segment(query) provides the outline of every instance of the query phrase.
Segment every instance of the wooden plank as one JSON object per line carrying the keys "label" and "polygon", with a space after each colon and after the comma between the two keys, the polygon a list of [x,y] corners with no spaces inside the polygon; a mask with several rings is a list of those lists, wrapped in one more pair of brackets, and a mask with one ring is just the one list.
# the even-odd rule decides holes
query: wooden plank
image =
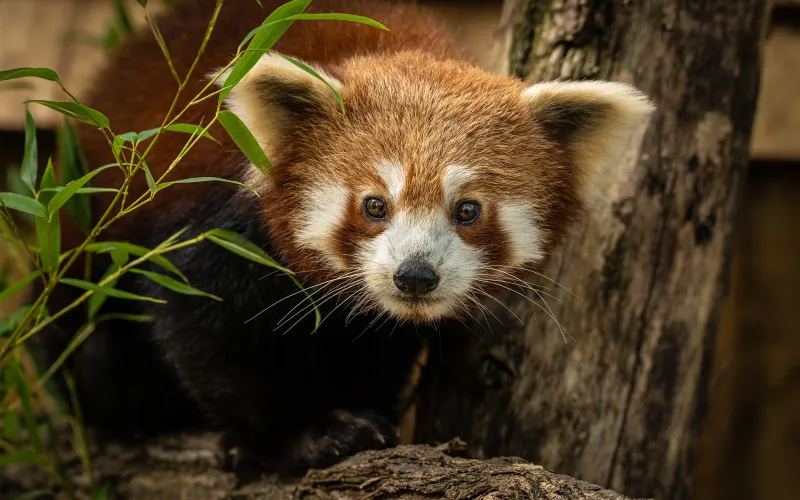
{"label": "wooden plank", "polygon": [[[83,97],[91,84],[91,76],[104,61],[105,55],[103,49],[91,43],[91,39],[103,36],[115,16],[114,5],[110,0],[0,0],[0,31],[3,35],[0,47],[0,69],[19,67],[46,67],[57,71],[66,87],[79,98]],[[0,130],[21,130],[24,122],[24,100],[31,99],[64,100],[68,98],[56,84],[36,79],[27,79],[12,83],[4,83],[0,91]],[[30,109],[39,128],[46,129],[58,126],[62,122],[61,115],[39,105],[32,105]],[[136,27],[143,27],[145,23],[141,8],[134,0],[127,0],[131,19]],[[152,2],[155,11],[161,8],[160,3]]]}
{"label": "wooden plank", "polygon": [[754,129],[751,142],[751,154],[756,160],[773,159],[800,159],[800,70],[800,30],[780,25],[773,26],[765,45],[761,78],[761,90],[758,101]]}

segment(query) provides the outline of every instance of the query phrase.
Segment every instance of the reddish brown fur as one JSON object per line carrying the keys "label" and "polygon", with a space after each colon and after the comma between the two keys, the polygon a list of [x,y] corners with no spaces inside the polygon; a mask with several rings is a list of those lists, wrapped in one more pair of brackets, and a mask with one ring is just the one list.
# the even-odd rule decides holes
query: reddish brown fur
{"label": "reddish brown fur", "polygon": [[[344,12],[369,16],[389,26],[391,33],[352,23],[333,21],[295,23],[276,46],[276,50],[320,65],[343,82],[346,113],[326,113],[297,123],[292,138],[278,156],[284,159],[275,178],[280,189],[263,198],[265,220],[283,257],[297,272],[317,273],[319,255],[297,247],[294,238],[298,215],[292,209],[301,205],[305,194],[301,188],[320,176],[342,179],[355,193],[363,190],[365,180],[380,188],[381,182],[368,168],[384,158],[400,160],[406,169],[406,183],[397,207],[417,210],[442,209],[441,181],[445,166],[461,163],[479,171],[472,194],[492,200],[501,192],[505,201],[541,201],[537,207],[545,250],[552,248],[579,207],[566,153],[544,135],[526,109],[519,95],[527,85],[511,78],[489,75],[465,62],[453,42],[432,17],[415,7],[365,0],[315,0],[309,12]],[[88,103],[108,115],[115,132],[142,131],[159,125],[172,100],[176,84],[151,36],[137,38],[97,79],[102,83]],[[220,15],[213,36],[177,109],[181,109],[206,83],[204,76],[227,63],[239,41],[279,3],[266,0],[263,10],[254,0],[228,0]],[[186,73],[200,44],[214,0],[199,0],[180,3],[180,15],[169,17],[160,25],[176,68],[181,75]],[[200,176],[238,178],[244,158],[218,124],[210,132],[221,142],[200,141],[172,174],[173,178]],[[172,187],[136,213],[133,220],[111,227],[103,238],[124,239],[139,224],[167,210],[172,214],[192,209],[215,184],[187,184]],[[464,241],[488,251],[494,264],[505,264],[509,257],[508,238],[501,227],[494,203],[487,203],[479,223],[458,229]],[[341,256],[350,255],[353,241],[377,235],[382,225],[366,223],[360,212],[360,199],[353,198],[350,214],[338,232]],[[155,178],[165,170],[188,138],[181,134],[166,134],[147,158]],[[104,137],[85,127],[79,133],[91,167],[113,161]],[[207,122],[214,113],[214,98],[191,108],[180,121],[192,123]],[[97,176],[93,185],[118,187],[123,180],[120,170],[109,169]],[[147,190],[143,174],[132,182],[130,200]],[[100,213],[109,196],[96,197],[94,213]],[[77,244],[78,240],[67,235],[67,243]]]}

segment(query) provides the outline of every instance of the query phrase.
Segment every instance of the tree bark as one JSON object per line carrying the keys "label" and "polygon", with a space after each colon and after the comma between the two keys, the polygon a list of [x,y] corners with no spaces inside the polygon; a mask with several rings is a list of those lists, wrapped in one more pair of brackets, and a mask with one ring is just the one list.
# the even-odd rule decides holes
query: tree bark
{"label": "tree bark", "polygon": [[[632,139],[628,155],[600,189],[607,197],[572,235],[561,254],[552,259],[544,273],[564,288],[540,279],[556,299],[526,291],[526,298],[511,293],[503,302],[526,325],[522,326],[500,305],[494,312],[506,326],[493,326],[494,335],[486,335],[476,326],[482,342],[444,336],[440,355],[433,354],[420,391],[416,437],[420,443],[462,436],[475,457],[514,455],[630,495],[675,499],[689,498],[698,437],[705,410],[713,343],[725,292],[737,217],[748,160],[748,150],[759,79],[760,57],[766,10],[764,0],[549,0],[506,0],[499,46],[508,61],[499,68],[530,80],[598,78],[630,82],[650,95],[658,108],[645,132]],[[565,344],[559,323],[576,339]]]}
{"label": "tree bark", "polygon": [[[538,500],[624,500],[628,498],[606,489],[551,472],[517,458],[498,458],[482,461],[451,456],[463,449],[463,442],[456,440],[435,448],[428,446],[402,446],[386,450],[362,452],[326,470],[313,470],[297,481],[279,480],[275,477],[264,477],[241,484],[234,473],[225,470],[225,459],[216,434],[166,436],[142,445],[107,445],[96,449],[92,461],[94,476],[103,483],[113,485],[109,498],[125,498],[129,500],[220,499],[251,500],[333,500],[380,499],[429,500],[433,498],[516,498]],[[17,494],[45,487],[50,476],[31,465],[19,465],[4,469],[0,477],[0,492],[12,498]],[[68,477],[77,488],[76,498],[89,498],[87,489],[88,479],[78,460],[65,449]]]}

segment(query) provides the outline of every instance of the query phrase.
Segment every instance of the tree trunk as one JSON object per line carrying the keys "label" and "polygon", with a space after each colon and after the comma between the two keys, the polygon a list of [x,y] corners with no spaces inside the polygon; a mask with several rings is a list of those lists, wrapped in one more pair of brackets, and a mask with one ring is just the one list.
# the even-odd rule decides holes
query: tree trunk
{"label": "tree trunk", "polygon": [[[506,0],[500,45],[508,61],[504,69],[530,80],[593,78],[630,82],[650,95],[658,108],[645,132],[632,140],[628,155],[601,189],[607,198],[567,241],[563,253],[552,259],[544,273],[563,287],[541,280],[558,300],[531,292],[525,297],[511,294],[503,302],[526,324],[522,326],[499,305],[495,311],[505,326],[493,325],[494,335],[483,335],[480,325],[474,328],[482,340],[443,337],[440,357],[432,353],[419,400],[416,437],[421,443],[461,436],[476,457],[516,455],[562,472],[634,496],[679,499],[688,497],[699,432],[705,410],[712,347],[725,292],[739,205],[748,161],[748,148],[758,87],[762,36],[766,19],[765,0],[549,0]],[[575,340],[565,343],[555,317]]]}

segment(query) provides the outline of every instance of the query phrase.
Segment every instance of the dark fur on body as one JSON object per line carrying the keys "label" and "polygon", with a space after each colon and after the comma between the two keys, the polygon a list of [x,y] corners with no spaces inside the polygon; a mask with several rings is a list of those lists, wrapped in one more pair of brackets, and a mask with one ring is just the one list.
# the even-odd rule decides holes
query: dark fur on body
{"label": "dark fur on body", "polygon": [[[299,294],[249,322],[244,322],[264,308],[299,290],[285,275],[238,256],[208,241],[169,253],[170,260],[185,273],[194,287],[225,298],[221,303],[206,298],[177,294],[157,285],[142,275],[128,274],[119,287],[139,294],[167,300],[168,304],[110,300],[103,310],[153,316],[154,323],[119,321],[103,322],[75,355],[73,365],[86,423],[123,437],[202,424],[208,414],[212,423],[228,430],[231,441],[281,469],[292,471],[309,466],[321,466],[359,449],[387,446],[396,443],[395,427],[403,410],[397,404],[425,330],[409,324],[398,326],[391,321],[356,339],[371,323],[375,316],[357,316],[346,324],[349,309],[340,307],[329,316],[335,301],[322,305],[323,325],[315,333],[312,313],[285,335],[275,329],[278,320],[303,297]],[[212,228],[224,228],[241,234],[270,252],[269,237],[253,215],[254,197],[219,185],[202,206],[180,219],[164,217],[148,223],[148,237],[137,241],[151,247],[186,226],[190,228],[182,238],[190,238]],[[62,286],[56,300],[72,300],[70,290]],[[51,355],[57,355],[64,342],[50,343]]]}

